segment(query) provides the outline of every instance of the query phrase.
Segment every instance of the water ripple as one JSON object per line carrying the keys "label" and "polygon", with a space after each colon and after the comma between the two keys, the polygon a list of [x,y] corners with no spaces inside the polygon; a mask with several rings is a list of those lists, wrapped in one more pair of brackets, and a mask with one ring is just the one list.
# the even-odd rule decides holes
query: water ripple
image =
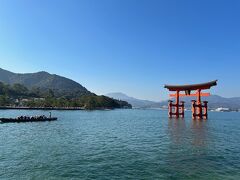
{"label": "water ripple", "polygon": [[[240,145],[239,141],[240,133],[240,117],[238,113],[210,113],[210,119],[207,121],[192,121],[189,112],[185,119],[168,119],[166,111],[152,110],[115,110],[113,111],[54,111],[53,114],[59,117],[59,121],[42,123],[8,124],[0,124],[0,179],[118,179],[240,179]],[[16,116],[23,114],[28,114],[30,115],[48,113],[44,111],[0,111],[3,117]]]}

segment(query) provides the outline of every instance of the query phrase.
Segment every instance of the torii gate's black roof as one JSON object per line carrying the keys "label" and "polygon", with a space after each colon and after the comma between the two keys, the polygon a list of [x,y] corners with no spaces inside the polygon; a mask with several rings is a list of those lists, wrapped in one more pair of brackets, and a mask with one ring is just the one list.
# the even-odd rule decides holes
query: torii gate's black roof
{"label": "torii gate's black roof", "polygon": [[216,86],[217,84],[217,80],[216,80],[214,81],[213,81],[205,83],[200,84],[184,85],[165,85],[164,88],[166,88],[170,91],[188,91],[202,89],[200,90],[209,89],[213,86]]}

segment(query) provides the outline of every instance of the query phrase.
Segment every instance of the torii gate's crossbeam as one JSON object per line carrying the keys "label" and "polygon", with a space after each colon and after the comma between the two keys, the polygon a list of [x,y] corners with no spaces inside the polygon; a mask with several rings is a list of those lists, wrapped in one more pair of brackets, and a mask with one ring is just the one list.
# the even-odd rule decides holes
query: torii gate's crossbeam
{"label": "torii gate's crossbeam", "polygon": [[[176,94],[170,94],[170,97],[174,97],[176,98],[176,102],[174,104],[173,101],[169,101],[169,116],[171,119],[174,115],[176,118],[183,117],[184,117],[184,103],[186,102],[181,101],[181,103],[179,103],[179,97],[186,97],[184,96],[193,97],[197,97],[197,101],[192,101],[192,115],[193,119],[197,119],[195,118],[202,119],[207,119],[208,117],[207,108],[209,107],[207,106],[208,102],[207,101],[201,102],[201,97],[206,96],[210,96],[210,93],[201,93],[202,90],[210,89],[212,86],[216,86],[217,84],[217,80],[209,82],[200,84],[188,85],[165,85],[165,89],[166,88],[170,91],[176,91]],[[196,93],[195,94],[191,94],[191,91],[196,91]],[[185,94],[180,94],[181,90],[185,92]],[[173,110],[173,109],[175,109],[174,113]]]}
{"label": "torii gate's crossbeam", "polygon": [[213,81],[205,83],[200,84],[186,85],[165,85],[165,89],[166,88],[170,91],[189,91],[201,89],[202,90],[209,89],[213,86],[216,86],[217,84],[217,80],[216,80],[214,81]]}
{"label": "torii gate's crossbeam", "polygon": [[[196,97],[199,95],[196,93],[194,94],[187,95],[185,94],[179,94],[179,97]],[[206,97],[210,96],[210,93],[201,93],[201,97]],[[172,97],[176,97],[178,95],[176,94],[171,94],[168,96]]]}

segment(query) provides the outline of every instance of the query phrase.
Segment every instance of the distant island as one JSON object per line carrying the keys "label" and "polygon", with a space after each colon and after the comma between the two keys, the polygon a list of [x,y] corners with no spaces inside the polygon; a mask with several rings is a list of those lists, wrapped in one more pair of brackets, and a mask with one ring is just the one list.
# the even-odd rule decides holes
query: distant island
{"label": "distant island", "polygon": [[50,74],[46,72],[31,73],[21,74],[14,73],[0,68],[0,108],[4,109],[9,108],[20,108],[45,109],[85,109],[89,110],[102,109],[129,108],[133,108],[130,104],[125,101],[107,97],[108,96],[99,96],[89,91],[84,87],[78,83],[70,79],[56,75]]}

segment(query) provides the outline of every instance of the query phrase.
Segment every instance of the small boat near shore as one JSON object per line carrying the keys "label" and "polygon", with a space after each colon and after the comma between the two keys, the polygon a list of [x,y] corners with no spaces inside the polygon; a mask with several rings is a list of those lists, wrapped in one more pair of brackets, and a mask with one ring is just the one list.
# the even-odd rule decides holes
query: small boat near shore
{"label": "small boat near shore", "polygon": [[0,118],[1,123],[18,123],[33,122],[40,122],[51,121],[55,121],[59,118],[55,117],[47,117],[43,115],[44,116],[36,116],[32,117],[26,116],[22,116],[15,118]]}

